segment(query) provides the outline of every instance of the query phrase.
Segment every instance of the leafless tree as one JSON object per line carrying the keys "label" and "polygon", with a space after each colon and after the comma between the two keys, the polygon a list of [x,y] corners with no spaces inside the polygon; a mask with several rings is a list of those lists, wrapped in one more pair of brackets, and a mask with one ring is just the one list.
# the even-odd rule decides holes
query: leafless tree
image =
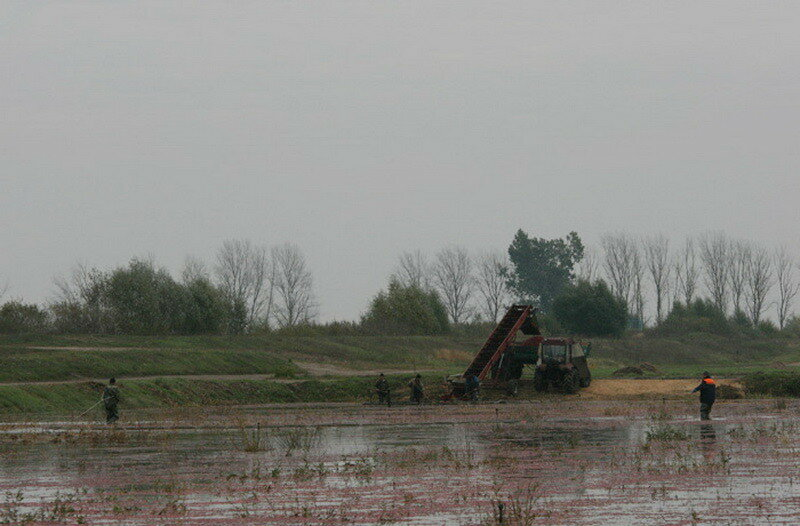
{"label": "leafless tree", "polygon": [[731,296],[733,304],[734,313],[741,311],[741,304],[744,294],[747,277],[747,268],[751,249],[749,244],[739,241],[729,243],[729,260],[728,265],[729,271]]}
{"label": "leafless tree", "polygon": [[631,257],[631,271],[633,279],[633,284],[630,309],[636,316],[643,328],[645,324],[644,310],[645,304],[645,285],[644,280],[646,271],[642,256],[638,246],[634,243],[632,248]]}
{"label": "leafless tree", "polygon": [[576,274],[579,279],[590,282],[594,282],[599,276],[599,268],[601,264],[600,258],[595,250],[587,247],[584,251],[583,257],[577,266]]}
{"label": "leafless tree", "polygon": [[272,265],[267,248],[262,246],[255,246],[248,240],[226,240],[217,252],[215,272],[220,286],[223,292],[231,301],[239,303],[245,306],[247,314],[246,325],[251,328],[257,321],[264,319],[268,324],[272,311],[275,285],[274,280],[275,270]]}
{"label": "leafless tree", "polygon": [[450,247],[442,250],[437,254],[432,270],[432,281],[442,298],[448,313],[453,323],[460,323],[465,321],[473,312],[470,302],[474,287],[474,279],[472,273],[472,264],[467,251],[461,247]]}
{"label": "leafless tree", "polygon": [[664,304],[668,297],[671,269],[670,264],[669,239],[663,235],[657,235],[644,240],[644,254],[649,274],[653,284],[656,302],[656,320],[659,324],[663,319]]}
{"label": "leafless tree", "polygon": [[105,293],[105,285],[108,277],[106,273],[97,269],[88,267],[85,263],[78,263],[71,272],[69,277],[55,277],[54,283],[58,291],[54,306],[59,306],[80,313],[80,324],[86,331],[102,333],[110,332],[112,328],[112,323],[109,316],[109,309]]}
{"label": "leafless tree", "polygon": [[476,286],[483,300],[483,311],[487,320],[496,322],[503,308],[511,299],[510,292],[507,285],[507,275],[508,265],[507,258],[500,252],[488,252],[477,257],[476,272]]}
{"label": "leafless tree", "polygon": [[700,257],[703,267],[705,282],[714,303],[723,313],[727,310],[729,275],[729,263],[730,243],[728,239],[723,233],[717,232],[713,233],[707,233],[699,238]]}
{"label": "leafless tree", "polygon": [[795,282],[794,267],[794,262],[792,257],[784,247],[780,247],[775,253],[774,258],[774,263],[776,282],[778,289],[777,314],[778,314],[779,327],[783,329],[790,314],[793,303],[796,296],[800,290],[800,283]]}
{"label": "leafless tree", "polygon": [[274,310],[274,317],[280,327],[288,327],[311,322],[316,317],[317,309],[313,292],[313,277],[307,266],[305,257],[297,246],[288,243],[274,248],[272,254],[275,273],[275,291],[277,298]]}
{"label": "leafless tree", "polygon": [[634,291],[634,276],[633,267],[636,248],[635,242],[626,234],[606,234],[600,239],[603,250],[603,267],[613,293],[618,297],[624,300],[630,306],[632,302],[632,295]]}
{"label": "leafless tree", "polygon": [[187,256],[185,259],[183,268],[181,272],[181,278],[184,284],[188,284],[198,280],[210,280],[210,277],[208,269],[204,261],[198,257],[192,256]]}
{"label": "leafless tree", "polygon": [[771,264],[772,262],[767,250],[762,247],[754,246],[749,250],[749,254],[747,258],[746,277],[746,298],[750,319],[755,326],[760,322],[761,316],[765,308],[766,299],[772,286],[773,281]]}
{"label": "leafless tree", "polygon": [[697,288],[700,270],[698,266],[694,241],[691,237],[687,237],[681,250],[678,255],[675,264],[676,287],[682,297],[681,300],[688,306],[692,301]]}
{"label": "leafless tree", "polygon": [[414,286],[426,290],[430,288],[431,276],[431,266],[426,256],[421,251],[417,250],[412,252],[405,252],[399,256],[397,265],[393,274],[394,279],[404,286]]}

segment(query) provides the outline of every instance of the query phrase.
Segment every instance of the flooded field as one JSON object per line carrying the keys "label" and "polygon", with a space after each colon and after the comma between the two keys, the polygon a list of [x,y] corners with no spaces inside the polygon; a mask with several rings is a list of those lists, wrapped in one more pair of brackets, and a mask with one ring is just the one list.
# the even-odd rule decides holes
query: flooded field
{"label": "flooded field", "polygon": [[666,524],[800,524],[800,405],[771,400],[718,403],[712,423],[697,422],[696,402],[568,401],[554,399],[546,402],[386,408],[354,405],[253,407],[159,414],[148,412],[123,414],[123,422],[113,430],[97,424],[56,418],[45,422],[5,422],[0,424],[0,523],[97,524],[479,524],[551,525]]}

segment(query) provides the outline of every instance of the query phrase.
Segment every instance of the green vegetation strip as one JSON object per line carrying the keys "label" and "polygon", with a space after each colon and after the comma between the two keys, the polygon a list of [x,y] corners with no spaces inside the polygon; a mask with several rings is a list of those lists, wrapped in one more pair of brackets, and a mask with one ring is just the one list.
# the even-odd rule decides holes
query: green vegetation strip
{"label": "green vegetation strip", "polygon": [[[192,407],[218,405],[242,405],[299,402],[362,402],[374,399],[374,378],[359,377],[324,380],[305,380],[286,383],[267,380],[193,380],[177,378],[120,381],[122,398],[120,410],[148,408]],[[80,413],[99,400],[102,384],[89,382],[66,384],[39,384],[0,386],[0,412],[11,414],[51,413]],[[406,383],[411,375],[389,376],[393,389],[393,395],[397,400],[409,398]],[[437,381],[441,384],[441,376],[429,376],[424,379],[427,385],[438,387]]]}
{"label": "green vegetation strip", "polygon": [[32,350],[26,349],[19,351],[3,349],[0,353],[0,382],[25,382],[67,380],[85,378],[104,378],[112,376],[139,376],[213,374],[271,374],[277,377],[289,378],[302,375],[303,371],[290,361],[264,351],[244,350],[240,351],[216,350],[197,351],[174,349],[159,349],[85,350]]}
{"label": "green vegetation strip", "polygon": [[783,397],[800,397],[800,372],[778,372],[756,373],[747,375],[742,378],[741,382],[749,394]]}

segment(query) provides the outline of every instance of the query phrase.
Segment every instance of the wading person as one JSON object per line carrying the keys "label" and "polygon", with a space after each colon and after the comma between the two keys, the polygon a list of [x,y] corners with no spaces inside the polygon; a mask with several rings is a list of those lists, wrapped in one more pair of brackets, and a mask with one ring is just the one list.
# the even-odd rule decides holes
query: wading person
{"label": "wading person", "polygon": [[716,384],[708,372],[704,372],[701,383],[691,392],[693,393],[699,391],[700,409],[700,416],[701,420],[710,420],[710,413],[716,397]]}
{"label": "wading person", "polygon": [[102,399],[106,413],[106,420],[108,424],[113,424],[119,419],[117,407],[120,399],[118,387],[116,385],[116,381],[113,377],[109,379],[109,384],[103,389]]}
{"label": "wading person", "polygon": [[467,400],[477,401],[479,396],[480,382],[479,378],[473,374],[467,378],[465,387],[466,395]]}
{"label": "wading person", "polygon": [[379,404],[387,403],[387,406],[391,406],[391,398],[389,385],[383,373],[380,373],[379,377],[375,385],[378,397]]}
{"label": "wading person", "polygon": [[424,396],[424,389],[421,378],[421,374],[417,374],[414,379],[409,382],[409,386],[411,390],[411,401],[417,405],[421,404]]}

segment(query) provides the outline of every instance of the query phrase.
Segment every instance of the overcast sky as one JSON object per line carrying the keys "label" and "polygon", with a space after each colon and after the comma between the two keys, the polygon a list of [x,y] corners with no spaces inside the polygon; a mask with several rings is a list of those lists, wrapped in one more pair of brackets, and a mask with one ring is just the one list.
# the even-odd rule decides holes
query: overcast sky
{"label": "overcast sky", "polygon": [[356,317],[385,281],[399,252],[418,248],[429,252],[454,243],[476,250],[506,248],[517,228],[548,238],[577,230],[591,246],[603,232],[625,230],[639,234],[663,232],[675,238],[719,228],[735,236],[797,248],[800,231],[800,2],[467,2],[107,2],[5,2],[0,6],[0,280],[9,283],[9,296],[44,302],[53,296],[52,278],[81,261],[104,268],[124,264],[132,257],[149,255],[176,272],[188,254],[210,259],[224,238],[248,238],[257,243],[295,242],[305,251],[314,274],[323,319]]}

